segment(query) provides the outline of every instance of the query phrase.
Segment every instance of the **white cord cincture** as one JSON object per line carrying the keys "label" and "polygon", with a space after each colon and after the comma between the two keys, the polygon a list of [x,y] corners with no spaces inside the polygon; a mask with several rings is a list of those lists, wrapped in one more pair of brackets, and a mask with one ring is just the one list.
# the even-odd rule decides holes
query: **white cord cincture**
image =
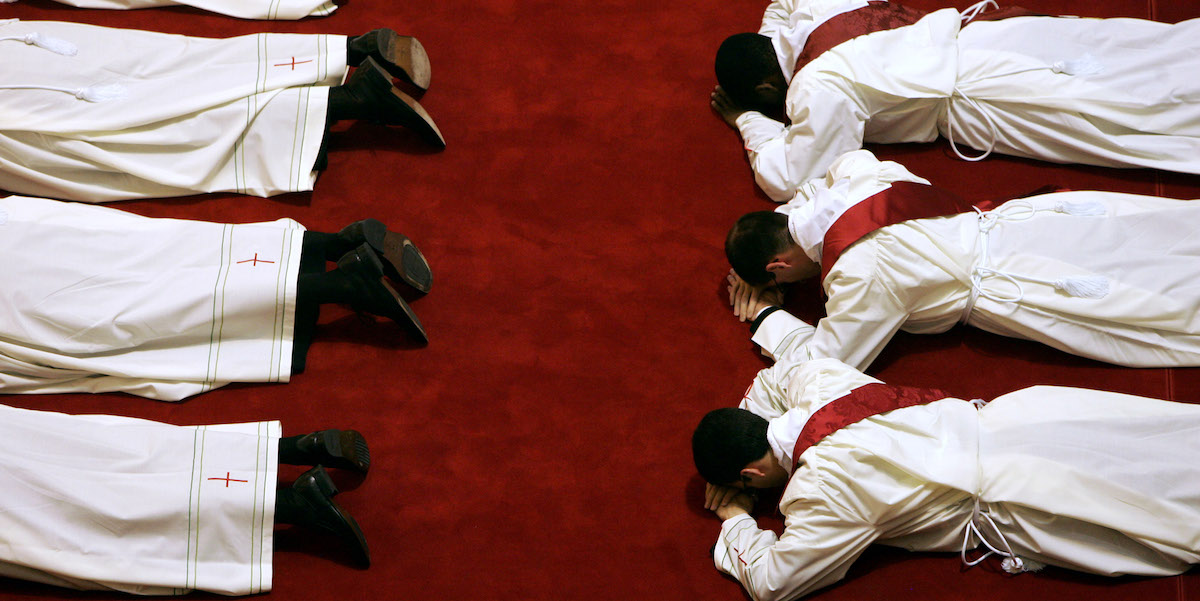
{"label": "white cord cincture", "polygon": [[984,0],[964,9],[961,13],[961,21],[964,26],[990,7],[994,9],[999,9],[999,6],[995,0]]}
{"label": "white cord cincture", "polygon": [[[971,519],[966,526],[960,557],[965,566],[970,567],[977,565],[993,555],[997,555],[1004,558],[1001,563],[1002,569],[1011,574],[1018,574],[1024,572],[1035,572],[1046,566],[1042,563],[1031,559],[1018,557],[1014,552],[1006,539],[990,515],[981,511],[979,499],[976,495]],[[976,535],[981,543],[989,550],[974,560],[968,560],[967,555],[970,538],[972,533]],[[985,523],[989,525],[1002,546],[1003,550],[991,544],[983,534],[978,523]]]}
{"label": "white cord cincture", "polygon": [[[78,52],[78,47],[74,44],[68,41],[43,35],[36,32],[32,32],[23,36],[3,37],[0,41],[21,41],[28,45],[33,45],[38,47],[61,55],[70,56],[75,56]],[[6,0],[0,0],[1,3]]]}
{"label": "white cord cincture", "polygon": [[[1021,281],[1047,285],[1071,297],[1097,299],[1107,296],[1110,291],[1110,282],[1107,277],[1095,275],[1073,276],[1050,280],[1002,271],[992,267],[990,259],[990,231],[1003,221],[1015,222],[1031,219],[1039,212],[1049,211],[1077,216],[1103,216],[1107,214],[1107,208],[1099,202],[1059,202],[1049,208],[1037,209],[1028,201],[1011,201],[998,209],[986,212],[975,208],[978,217],[979,239],[979,257],[970,274],[970,293],[958,323],[966,324],[980,297],[999,303],[1018,303],[1025,297]],[[1006,294],[993,288],[985,288],[985,281],[989,278],[1007,283],[1012,291]]]}
{"label": "white cord cincture", "polygon": [[128,95],[126,88],[118,84],[108,84],[84,87],[78,89],[33,85],[0,85],[0,89],[39,89],[67,93],[72,95],[81,100],[95,103],[124,98]]}

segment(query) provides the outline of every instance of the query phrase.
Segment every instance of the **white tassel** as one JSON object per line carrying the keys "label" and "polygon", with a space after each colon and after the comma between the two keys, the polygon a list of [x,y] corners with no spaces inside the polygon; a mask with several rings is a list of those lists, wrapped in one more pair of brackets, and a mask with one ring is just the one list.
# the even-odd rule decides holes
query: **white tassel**
{"label": "white tassel", "polygon": [[74,56],[78,53],[78,49],[76,45],[68,41],[52,37],[44,36],[36,32],[28,34],[23,38],[26,44],[35,45],[39,47],[61,55],[70,56]]}
{"label": "white tassel", "polygon": [[1109,282],[1107,278],[1098,276],[1084,276],[1067,278],[1055,281],[1052,285],[1057,289],[1072,297],[1089,298],[1102,298],[1109,293]]}
{"label": "white tassel", "polygon": [[1102,216],[1107,214],[1107,209],[1102,203],[1091,201],[1085,202],[1059,202],[1054,205],[1053,210],[1059,213],[1080,216]]}
{"label": "white tassel", "polygon": [[981,399],[974,399],[970,401],[973,406],[978,410],[982,409],[988,405],[988,401]]}
{"label": "white tassel", "polygon": [[1072,76],[1081,76],[1094,75],[1103,72],[1104,68],[1102,64],[1089,54],[1085,54],[1075,60],[1071,61],[1057,61],[1050,67],[1054,72],[1061,73]]}
{"label": "white tassel", "polygon": [[74,95],[79,99],[94,103],[123,98],[127,96],[127,90],[122,86],[115,84],[108,85],[92,86],[81,89]]}
{"label": "white tassel", "polygon": [[1038,572],[1046,565],[1033,559],[1024,559],[1015,557],[1007,557],[1001,562],[1001,566],[1004,571],[1011,574],[1018,574],[1024,572]]}

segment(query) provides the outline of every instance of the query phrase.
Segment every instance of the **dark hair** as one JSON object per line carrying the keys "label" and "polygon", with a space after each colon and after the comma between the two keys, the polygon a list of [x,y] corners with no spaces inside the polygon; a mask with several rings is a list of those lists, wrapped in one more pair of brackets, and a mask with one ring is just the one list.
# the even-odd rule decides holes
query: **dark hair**
{"label": "dark hair", "polygon": [[746,410],[735,408],[722,408],[710,412],[703,417],[692,436],[693,458],[697,469],[704,479],[712,484],[728,485],[739,480],[741,470],[751,463],[763,457],[770,449],[767,437],[768,422],[763,418]]}
{"label": "dark hair", "polygon": [[792,243],[788,226],[788,215],[771,211],[759,211],[742,215],[730,230],[725,241],[725,254],[732,268],[744,281],[753,286],[760,286],[772,282],[773,276],[766,268],[777,255],[788,250]]}
{"label": "dark hair", "polygon": [[716,77],[720,85],[736,104],[745,108],[768,109],[772,107],[762,107],[754,88],[765,82],[773,75],[782,73],[775,50],[770,38],[757,33],[740,33],[728,37],[723,41],[716,54],[715,67]]}

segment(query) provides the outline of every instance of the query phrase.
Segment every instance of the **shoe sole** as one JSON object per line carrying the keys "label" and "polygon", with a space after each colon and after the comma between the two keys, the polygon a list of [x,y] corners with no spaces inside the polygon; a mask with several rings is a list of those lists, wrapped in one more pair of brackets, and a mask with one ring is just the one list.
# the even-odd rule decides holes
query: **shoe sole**
{"label": "shoe sole", "polygon": [[391,98],[400,103],[388,102],[386,97],[380,99],[399,112],[398,118],[380,121],[385,124],[405,127],[413,131],[427,143],[439,149],[444,149],[446,145],[445,139],[429,114],[416,100],[393,85],[390,74],[372,58],[367,58],[357,69],[355,75],[360,71],[365,71],[361,77],[365,77],[369,86],[376,88],[376,92],[390,94]]}
{"label": "shoe sole", "polygon": [[340,469],[346,469],[360,473],[365,474],[369,471],[371,461],[369,449],[365,439],[357,430],[325,430],[322,434],[322,442],[327,453],[336,460],[331,462],[325,466]]}
{"label": "shoe sole", "polygon": [[419,339],[423,344],[428,343],[428,337],[418,317],[408,304],[386,280],[382,261],[367,242],[350,252],[362,261],[343,264],[340,258],[338,262],[339,269],[344,269],[349,276],[358,278],[370,285],[377,280],[394,304],[391,310],[373,311],[361,306],[357,307],[351,302],[351,306],[362,311],[386,317],[406,328],[411,334]]}
{"label": "shoe sole", "polygon": [[390,34],[380,39],[378,46],[380,56],[388,63],[395,66],[400,73],[391,73],[407,81],[423,91],[428,90],[431,80],[431,66],[426,52],[422,45],[415,37],[399,35],[389,29]]}
{"label": "shoe sole", "polygon": [[395,301],[404,316],[404,319],[398,319],[396,315],[387,316],[397,323],[405,327],[424,344],[428,344],[428,337],[423,326],[415,313],[408,304],[385,279],[380,278],[380,282]]}
{"label": "shoe sole", "polygon": [[363,220],[362,231],[364,240],[384,259],[385,273],[390,277],[401,280],[421,293],[429,293],[433,278],[431,268],[419,249],[408,237],[401,233],[389,231],[386,225],[375,219]]}

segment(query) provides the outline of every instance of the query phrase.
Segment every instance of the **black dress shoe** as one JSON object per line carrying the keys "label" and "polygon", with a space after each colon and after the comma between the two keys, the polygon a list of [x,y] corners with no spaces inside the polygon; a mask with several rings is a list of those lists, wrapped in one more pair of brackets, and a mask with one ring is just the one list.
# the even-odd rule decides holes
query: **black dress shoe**
{"label": "black dress shoe", "polygon": [[370,466],[370,457],[369,448],[365,439],[358,431],[330,429],[316,432],[300,437],[296,442],[296,447],[312,465],[322,465],[330,468],[343,469],[366,474]]}
{"label": "black dress shoe", "polygon": [[350,548],[357,562],[364,567],[370,566],[370,555],[368,545],[362,532],[355,520],[331,498],[339,492],[323,466],[316,466],[303,474],[295,481],[292,487],[301,503],[306,504],[304,519],[299,521],[299,525],[312,527],[337,536]]}
{"label": "black dress shoe", "polygon": [[430,84],[431,68],[427,54],[420,42],[414,37],[400,35],[390,29],[377,29],[362,35],[350,38],[347,42],[347,64],[357,67],[368,58],[372,58],[388,71],[390,75],[409,82],[421,90],[427,90]]}
{"label": "black dress shoe", "polygon": [[366,219],[346,226],[338,234],[342,240],[355,246],[366,243],[384,260],[385,274],[389,277],[400,280],[422,293],[429,293],[433,277],[429,264],[415,244],[406,236],[400,233],[389,231],[386,225],[376,219]]}
{"label": "black dress shoe", "polygon": [[351,303],[353,309],[389,318],[404,327],[423,343],[428,343],[428,337],[422,324],[406,301],[385,281],[382,262],[369,245],[366,242],[337,260],[337,268],[351,278],[358,293]]}
{"label": "black dress shoe", "polygon": [[373,121],[387,125],[400,126],[410,129],[419,135],[424,141],[438,149],[444,149],[446,145],[445,140],[431,117],[417,101],[394,86],[390,75],[373,59],[368,57],[353,73],[343,88],[352,97],[359,107],[354,111]]}

